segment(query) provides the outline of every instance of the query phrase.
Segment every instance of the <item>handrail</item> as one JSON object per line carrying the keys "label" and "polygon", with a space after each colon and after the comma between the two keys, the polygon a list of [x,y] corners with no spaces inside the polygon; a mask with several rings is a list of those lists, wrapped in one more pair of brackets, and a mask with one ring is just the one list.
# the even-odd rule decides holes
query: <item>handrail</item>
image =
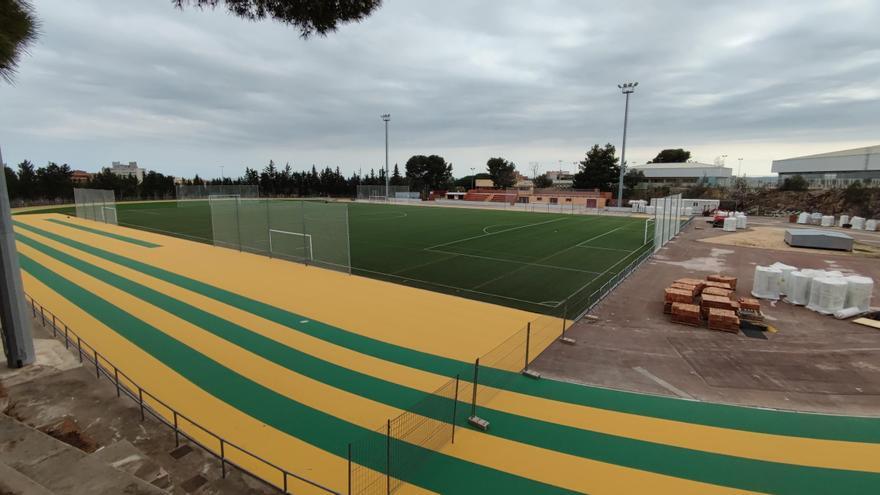
{"label": "handrail", "polygon": [[[288,494],[288,481],[292,478],[333,495],[341,495],[340,493],[309,479],[285,469],[259,456],[207,429],[189,417],[179,412],[141,386],[124,372],[98,352],[96,348],[70,329],[68,325],[29,295],[24,294],[32,309],[32,315],[35,319],[39,316],[43,325],[51,324],[53,338],[63,337],[66,349],[74,346],[81,363],[86,362],[92,363],[95,367],[97,380],[102,374],[115,383],[117,398],[124,394],[139,404],[141,421],[145,420],[145,413],[149,413],[160,422],[173,429],[175,434],[175,445],[180,446],[180,436],[188,440],[221,461],[222,477],[226,478],[227,466],[233,467],[259,481]],[[228,459],[226,455],[226,447],[232,448],[270,468],[277,470],[282,477],[281,483],[277,484],[261,477],[237,463]],[[219,442],[219,454],[190,434],[180,428],[179,423],[181,419]],[[154,407],[145,401],[145,397],[162,406],[172,413],[172,418],[170,422]],[[120,376],[129,382],[129,386],[120,381]]]}

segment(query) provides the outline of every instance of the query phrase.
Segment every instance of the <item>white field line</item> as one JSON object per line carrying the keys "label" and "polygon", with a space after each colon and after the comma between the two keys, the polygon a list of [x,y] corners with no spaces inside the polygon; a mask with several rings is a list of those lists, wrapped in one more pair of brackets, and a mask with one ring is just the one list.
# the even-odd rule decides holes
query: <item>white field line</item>
{"label": "white field line", "polygon": [[598,272],[589,271],[575,268],[555,266],[546,264],[520,261],[466,253],[455,252],[429,248],[424,250],[431,252],[453,255],[469,257],[507,263],[548,268],[581,273],[598,274]]}
{"label": "white field line", "polygon": [[561,217],[545,221],[523,225],[501,230],[496,232],[486,233],[469,237],[435,245],[423,249],[429,250],[479,238],[495,235],[508,232],[515,230],[551,223],[567,219],[567,217]]}
{"label": "white field line", "polygon": [[514,301],[546,307],[555,307],[544,303],[532,301],[480,291],[471,289],[467,289],[455,286],[434,282],[425,281],[420,279],[391,274],[384,272],[375,271],[359,268],[354,268],[355,271],[377,274],[378,275],[389,276],[403,280],[417,282],[432,286],[442,287],[459,291],[473,293],[496,298]]}
{"label": "white field line", "polygon": [[596,236],[594,236],[594,237],[576,244],[577,247],[585,247],[583,245],[592,241],[600,238],[626,227],[626,225],[617,228]]}
{"label": "white field line", "polygon": [[[595,246],[580,245],[576,247],[578,247],[584,249],[593,249],[611,251],[631,253],[637,250],[631,250],[612,248],[603,247]],[[641,246],[640,247],[644,246],[644,244]]]}

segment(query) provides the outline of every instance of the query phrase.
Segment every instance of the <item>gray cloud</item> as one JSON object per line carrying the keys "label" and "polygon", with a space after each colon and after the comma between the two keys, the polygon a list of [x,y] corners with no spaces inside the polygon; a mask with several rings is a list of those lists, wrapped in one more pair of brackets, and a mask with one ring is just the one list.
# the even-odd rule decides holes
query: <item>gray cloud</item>
{"label": "gray cloud", "polygon": [[137,2],[38,0],[34,4],[43,23],[43,35],[23,62],[15,87],[0,87],[0,142],[7,160],[62,161],[91,171],[114,160],[133,160],[164,173],[216,175],[220,164],[237,174],[247,165],[261,167],[269,158],[303,167],[315,163],[341,166],[346,171],[380,165],[384,156],[380,113],[392,112],[392,160],[401,163],[414,153],[440,153],[455,164],[459,175],[481,166],[490,155],[502,155],[519,163],[522,170],[535,160],[545,169],[577,160],[591,143],[620,142],[623,102],[615,84],[628,79],[641,82],[631,106],[631,161],[646,161],[662,147],[687,147],[705,162],[721,154],[743,158],[746,172],[766,173],[773,158],[875,143],[880,135],[880,7],[876,1],[666,2],[505,1],[491,2],[390,0],[364,23],[346,26],[328,37],[301,40],[295,31],[273,23],[250,23],[218,12],[176,11],[166,1]]}

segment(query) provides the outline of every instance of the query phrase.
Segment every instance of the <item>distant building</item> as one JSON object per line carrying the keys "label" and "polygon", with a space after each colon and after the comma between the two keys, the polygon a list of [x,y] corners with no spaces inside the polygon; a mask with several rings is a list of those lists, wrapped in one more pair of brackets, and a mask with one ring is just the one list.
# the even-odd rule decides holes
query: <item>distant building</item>
{"label": "distant building", "polygon": [[683,163],[658,163],[630,166],[629,170],[638,170],[644,172],[645,180],[637,187],[641,189],[655,187],[688,188],[701,183],[710,186],[728,187],[732,177],[732,169],[724,166],[693,162]]}
{"label": "distant building", "polygon": [[777,187],[779,179],[779,176],[747,176],[743,178],[748,186],[753,188],[764,187],[771,187],[769,188]]}
{"label": "distant building", "polygon": [[780,185],[787,178],[799,175],[806,179],[810,188],[819,189],[846,187],[858,180],[866,186],[871,185],[880,188],[880,145],[798,157],[773,161],[771,171],[779,174]]}
{"label": "distant building", "polygon": [[124,164],[114,161],[109,170],[116,175],[122,177],[136,177],[139,184],[143,181],[144,173],[144,169],[138,167],[137,162],[128,162],[128,164]]}
{"label": "distant building", "polygon": [[474,184],[476,188],[493,188],[494,186],[494,182],[490,179],[475,179]]}
{"label": "distant building", "polygon": [[574,179],[574,174],[567,171],[560,170],[558,171],[549,171],[544,174],[546,178],[550,180],[554,188],[558,188],[560,189],[573,187]]}
{"label": "distant building", "polygon": [[607,201],[611,199],[612,193],[608,192],[601,192],[597,189],[591,190],[576,190],[568,188],[561,189],[553,188],[548,189],[535,189],[529,193],[520,193],[516,200],[517,203],[534,204],[544,204],[566,206],[576,206],[590,208],[605,208]]}
{"label": "distant building", "polygon": [[71,181],[75,184],[82,184],[86,183],[91,180],[93,174],[80,170],[73,170],[71,173]]}

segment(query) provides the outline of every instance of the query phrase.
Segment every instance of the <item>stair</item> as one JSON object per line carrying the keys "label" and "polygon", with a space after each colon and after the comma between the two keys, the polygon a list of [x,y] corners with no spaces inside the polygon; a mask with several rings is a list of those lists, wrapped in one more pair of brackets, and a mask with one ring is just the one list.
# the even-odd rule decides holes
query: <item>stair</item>
{"label": "stair", "polygon": [[[0,479],[0,483],[17,484],[5,489],[13,494],[21,494],[108,495],[126,494],[131,495],[168,495],[167,491],[152,485],[130,473],[115,468],[101,460],[103,456],[114,457],[113,452],[97,456],[88,454],[0,413]],[[124,446],[116,448],[120,453],[125,451]]]}

